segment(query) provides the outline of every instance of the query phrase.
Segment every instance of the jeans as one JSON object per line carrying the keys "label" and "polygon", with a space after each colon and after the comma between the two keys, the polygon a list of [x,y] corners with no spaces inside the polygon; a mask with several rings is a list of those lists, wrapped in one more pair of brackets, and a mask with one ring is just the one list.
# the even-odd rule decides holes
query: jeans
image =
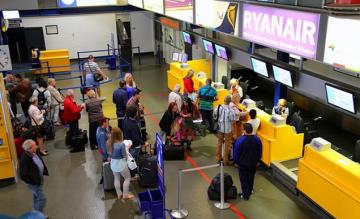
{"label": "jeans", "polygon": [[240,181],[243,197],[249,199],[253,189],[255,173],[256,171],[256,166],[254,167],[239,166],[239,169],[238,169]]}
{"label": "jeans", "polygon": [[34,185],[28,184],[27,184],[28,187],[31,191],[33,195],[33,209],[38,211],[43,212],[46,202],[46,198],[43,192],[42,184],[41,186]]}
{"label": "jeans", "polygon": [[213,111],[214,110],[200,110],[204,126],[205,124],[206,126],[208,122],[208,127],[210,132],[213,132],[214,130],[213,112]]}
{"label": "jeans", "polygon": [[224,146],[225,146],[224,151],[224,158],[223,156],[224,165],[229,165],[229,158],[231,147],[232,133],[226,133],[218,132],[217,137],[218,137],[218,141],[216,153],[216,157],[217,161],[220,161],[222,157],[222,148],[223,142],[225,143]]}
{"label": "jeans", "polygon": [[90,146],[92,147],[96,145],[97,145],[96,132],[99,125],[98,122],[90,122],[89,125],[89,136]]}
{"label": "jeans", "polygon": [[[125,114],[121,114],[117,113],[118,123],[118,129],[119,127],[122,131],[123,130],[122,123],[124,119]],[[122,119],[119,119],[120,118]]]}
{"label": "jeans", "polygon": [[[129,167],[128,169],[126,166],[122,172],[113,172],[114,178],[114,186],[116,190],[117,196],[120,197],[121,195],[126,196],[129,194],[129,187],[131,178],[130,173]],[[123,188],[121,191],[121,175],[124,179],[124,183],[123,181],[122,188]]]}

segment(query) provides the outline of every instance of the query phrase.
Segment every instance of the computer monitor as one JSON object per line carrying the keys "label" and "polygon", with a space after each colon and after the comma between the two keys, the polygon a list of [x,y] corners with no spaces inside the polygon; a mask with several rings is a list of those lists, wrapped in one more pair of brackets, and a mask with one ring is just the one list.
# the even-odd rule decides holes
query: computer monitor
{"label": "computer monitor", "polygon": [[203,39],[203,43],[205,51],[209,53],[214,54],[214,50],[213,43],[207,40]]}
{"label": "computer monitor", "polygon": [[20,15],[18,10],[10,10],[8,11],[2,11],[3,18],[6,19],[20,19]]}
{"label": "computer monitor", "polygon": [[172,61],[177,62],[186,63],[188,60],[188,55],[185,53],[174,52],[172,57]]}
{"label": "computer monitor", "polygon": [[356,114],[355,99],[354,94],[336,87],[329,84],[325,84],[325,86],[327,102],[332,105],[338,107],[351,113]]}
{"label": "computer monitor", "polygon": [[275,65],[272,65],[273,72],[274,78],[274,80],[283,84],[290,87],[293,87],[292,75],[290,71]]}
{"label": "computer monitor", "polygon": [[219,58],[221,58],[227,61],[229,60],[229,57],[228,52],[226,48],[217,44],[215,44],[215,48],[216,54]]}
{"label": "computer monitor", "polygon": [[251,62],[253,69],[253,71],[263,76],[268,77],[269,77],[268,69],[267,67],[267,63],[264,61],[262,61],[253,57],[251,57]]}
{"label": "computer monitor", "polygon": [[192,42],[191,35],[190,34],[186,32],[182,32],[184,41],[185,43],[192,44]]}
{"label": "computer monitor", "polygon": [[173,52],[172,61],[178,61],[179,59],[179,53],[175,52]]}

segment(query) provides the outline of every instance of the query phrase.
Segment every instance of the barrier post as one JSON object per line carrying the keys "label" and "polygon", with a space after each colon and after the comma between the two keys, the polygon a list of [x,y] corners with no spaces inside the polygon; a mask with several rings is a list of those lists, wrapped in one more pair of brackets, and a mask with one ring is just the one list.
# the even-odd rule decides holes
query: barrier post
{"label": "barrier post", "polygon": [[81,65],[80,56],[80,52],[77,52],[78,61],[79,71],[81,71]]}
{"label": "barrier post", "polygon": [[141,61],[140,52],[140,47],[137,47],[138,51],[138,61],[139,65],[141,65]]}
{"label": "barrier post", "polygon": [[174,210],[171,211],[171,216],[175,218],[180,218],[178,219],[184,218],[188,216],[188,211],[185,209],[181,208],[181,202],[182,184],[182,172],[180,169],[178,172],[178,209]]}
{"label": "barrier post", "polygon": [[81,85],[80,91],[82,95],[82,101],[85,101],[85,97],[83,91],[82,93],[82,88],[84,84],[83,83],[83,76],[80,75],[80,87]]}
{"label": "barrier post", "polygon": [[230,206],[230,204],[225,202],[224,193],[224,172],[223,167],[224,165],[222,160],[221,159],[220,166],[220,202],[215,203],[214,206],[219,209],[228,209]]}

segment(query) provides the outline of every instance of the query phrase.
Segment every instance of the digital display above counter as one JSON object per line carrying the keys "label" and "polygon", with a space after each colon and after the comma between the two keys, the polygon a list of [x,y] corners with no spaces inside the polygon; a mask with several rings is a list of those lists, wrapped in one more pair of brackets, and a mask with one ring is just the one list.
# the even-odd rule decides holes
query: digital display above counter
{"label": "digital display above counter", "polygon": [[215,48],[216,54],[218,57],[223,59],[227,61],[229,60],[229,57],[227,49],[225,47],[215,44]]}
{"label": "digital display above counter", "polygon": [[293,86],[292,76],[290,71],[283,68],[279,67],[275,65],[272,65],[273,72],[274,76],[274,80],[283,84],[290,87],[294,87]]}
{"label": "digital display above counter", "polygon": [[251,61],[253,69],[253,71],[263,76],[268,77],[269,77],[268,69],[267,66],[266,62],[260,60],[253,57],[251,57]]}
{"label": "digital display above counter", "polygon": [[276,7],[268,7],[248,4],[244,3],[243,8],[241,37],[246,40],[283,51],[299,55],[306,58],[313,59],[317,58],[317,52],[318,38],[320,18],[320,14],[275,8]]}
{"label": "digital display above counter", "polygon": [[207,0],[196,0],[195,3],[196,4],[195,11],[195,19],[196,25],[211,29],[225,33],[230,34],[234,34],[237,21],[238,3],[232,3],[223,1]]}
{"label": "digital display above counter", "polygon": [[128,4],[131,5],[135,6],[139,8],[143,8],[143,0],[128,0]]}
{"label": "digital display above counter", "polygon": [[190,34],[186,32],[182,32],[183,38],[185,43],[192,44],[191,34],[190,36]]}
{"label": "digital display above counter", "polygon": [[155,12],[156,13],[160,14],[164,14],[164,4],[163,0],[144,0],[144,9]]}
{"label": "digital display above counter", "polygon": [[333,17],[329,16],[326,37],[324,56],[324,62],[333,65],[338,68],[341,68],[360,73],[360,64],[359,57],[360,45],[359,41],[360,37],[360,19]]}
{"label": "digital display above counter", "polygon": [[214,54],[214,50],[213,43],[207,40],[203,39],[203,43],[205,51],[209,53]]}
{"label": "digital display above counter", "polygon": [[181,20],[186,22],[193,23],[193,0],[165,0],[165,15]]}
{"label": "digital display above counter", "polygon": [[325,85],[326,92],[326,96],[328,103],[335,106],[345,110],[354,114],[356,113],[356,110],[354,100],[354,94],[351,93],[335,87],[328,84]]}
{"label": "digital display above counter", "polygon": [[117,0],[58,0],[58,6],[61,7],[77,7],[94,6],[102,6],[113,5],[117,5]]}

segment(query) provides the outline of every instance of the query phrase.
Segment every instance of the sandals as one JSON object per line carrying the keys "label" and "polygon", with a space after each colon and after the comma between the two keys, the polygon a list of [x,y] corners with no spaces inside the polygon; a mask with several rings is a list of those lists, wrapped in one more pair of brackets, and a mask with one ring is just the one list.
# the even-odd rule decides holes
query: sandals
{"label": "sandals", "polygon": [[126,201],[127,200],[131,200],[135,198],[135,196],[131,194],[130,194],[126,196],[124,196],[123,195],[122,200]]}

